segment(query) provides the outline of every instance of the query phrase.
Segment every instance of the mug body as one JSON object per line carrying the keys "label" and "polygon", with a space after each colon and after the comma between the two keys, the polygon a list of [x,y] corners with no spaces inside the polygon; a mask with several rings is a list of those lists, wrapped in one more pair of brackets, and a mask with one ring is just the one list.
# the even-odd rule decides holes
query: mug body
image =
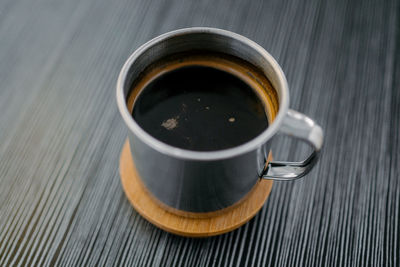
{"label": "mug body", "polygon": [[[129,139],[132,156],[139,175],[144,185],[154,198],[163,204],[173,209],[188,212],[200,213],[217,211],[229,207],[243,199],[252,189],[263,174],[271,143],[271,139],[277,132],[288,110],[289,100],[288,88],[286,79],[280,67],[270,54],[254,42],[240,35],[224,30],[199,27],[178,30],[161,35],[143,45],[134,52],[122,68],[117,85],[117,103],[122,116],[129,129]],[[269,127],[251,141],[230,149],[203,152],[186,150],[168,145],[156,139],[144,131],[133,119],[127,105],[127,100],[133,84],[143,70],[152,63],[166,56],[193,50],[204,50],[228,54],[244,59],[262,71],[271,83],[277,93],[279,105],[278,113]]]}

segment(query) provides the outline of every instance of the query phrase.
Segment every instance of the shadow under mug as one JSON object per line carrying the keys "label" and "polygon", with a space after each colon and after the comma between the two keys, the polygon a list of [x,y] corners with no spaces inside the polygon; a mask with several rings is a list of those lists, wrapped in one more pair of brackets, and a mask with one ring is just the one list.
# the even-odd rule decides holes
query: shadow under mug
{"label": "shadow under mug", "polygon": [[[144,185],[154,198],[166,206],[179,211],[201,213],[217,211],[231,206],[243,199],[252,189],[259,179],[288,180],[295,180],[307,174],[316,162],[323,143],[323,131],[312,119],[296,111],[289,109],[289,93],[286,78],[281,68],[272,56],[256,43],[238,34],[215,28],[196,27],[177,30],[166,33],[151,40],[140,47],[131,55],[124,65],[120,73],[117,84],[117,103],[122,117],[129,129],[129,140],[132,156],[138,173]],[[233,148],[223,150],[202,152],[186,150],[168,145],[156,139],[144,131],[133,119],[127,105],[127,101],[133,84],[143,70],[152,63],[160,59],[173,54],[199,49],[228,54],[244,59],[260,69],[271,83],[278,96],[279,106],[278,113],[269,127],[251,141]],[[306,142],[313,148],[313,152],[302,162],[271,161],[266,164],[271,145],[271,138],[279,132],[299,139]]]}

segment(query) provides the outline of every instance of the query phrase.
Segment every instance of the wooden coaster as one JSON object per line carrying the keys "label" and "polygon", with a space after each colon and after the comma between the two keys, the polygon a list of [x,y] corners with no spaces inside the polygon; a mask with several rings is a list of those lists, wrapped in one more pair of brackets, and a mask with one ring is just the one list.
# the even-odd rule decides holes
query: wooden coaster
{"label": "wooden coaster", "polygon": [[156,226],[168,232],[183,236],[192,237],[202,237],[218,235],[234,230],[244,224],[257,214],[263,205],[268,197],[272,188],[273,181],[261,179],[259,181],[245,199],[232,207],[216,212],[211,212],[209,217],[203,215],[199,218],[194,218],[190,213],[186,217],[183,210],[178,214],[169,211],[157,203],[144,187],[136,171],[130,150],[129,141],[127,140],[124,145],[121,153],[120,162],[120,173],[122,185],[126,195],[130,202],[139,214]]}

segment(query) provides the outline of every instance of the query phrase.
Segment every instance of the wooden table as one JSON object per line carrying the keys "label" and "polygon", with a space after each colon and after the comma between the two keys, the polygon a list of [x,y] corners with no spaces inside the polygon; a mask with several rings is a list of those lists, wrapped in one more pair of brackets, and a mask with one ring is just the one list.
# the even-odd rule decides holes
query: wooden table
{"label": "wooden table", "polygon": [[[0,7],[0,266],[29,265],[97,266],[101,265],[158,266],[238,266],[400,266],[400,5],[399,1],[220,1],[174,1],[82,0],[54,1],[2,0]],[[199,239],[182,238],[159,230],[147,222],[132,209],[121,188],[118,170],[118,160],[127,132],[116,106],[115,86],[118,73],[126,58],[139,46],[151,38],[167,31],[188,26],[211,26],[231,30],[251,38],[267,49],[281,64],[287,76],[291,92],[291,107],[316,119],[325,128],[325,145],[322,159],[308,176],[296,182],[275,182],[269,201],[256,217],[238,230],[218,237]],[[276,158],[300,157],[307,149],[288,139],[281,138],[274,149]]]}

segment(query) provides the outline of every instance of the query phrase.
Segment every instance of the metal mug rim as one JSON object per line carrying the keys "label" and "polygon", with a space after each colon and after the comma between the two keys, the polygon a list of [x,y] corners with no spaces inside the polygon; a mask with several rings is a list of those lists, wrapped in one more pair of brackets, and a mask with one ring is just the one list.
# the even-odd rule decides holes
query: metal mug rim
{"label": "metal mug rim", "polygon": [[[274,58],[262,47],[248,38],[233,32],[216,28],[204,27],[193,27],[175,30],[165,33],[154,38],[142,45],[134,51],[124,64],[119,75],[116,88],[116,97],[119,110],[126,124],[131,131],[146,144],[161,153],[177,158],[189,160],[198,160],[205,161],[218,160],[235,157],[249,152],[261,147],[265,143],[278,131],[289,108],[289,92],[286,78],[280,66]],[[278,113],[273,122],[260,134],[244,144],[228,149],[212,151],[196,151],[183,149],[172,146],[158,140],[143,130],[135,121],[129,112],[124,94],[124,82],[131,67],[139,56],[150,47],[169,38],[190,33],[211,33],[221,35],[232,38],[249,46],[263,56],[270,64],[274,70],[279,81],[282,86],[279,101],[279,108]]]}

